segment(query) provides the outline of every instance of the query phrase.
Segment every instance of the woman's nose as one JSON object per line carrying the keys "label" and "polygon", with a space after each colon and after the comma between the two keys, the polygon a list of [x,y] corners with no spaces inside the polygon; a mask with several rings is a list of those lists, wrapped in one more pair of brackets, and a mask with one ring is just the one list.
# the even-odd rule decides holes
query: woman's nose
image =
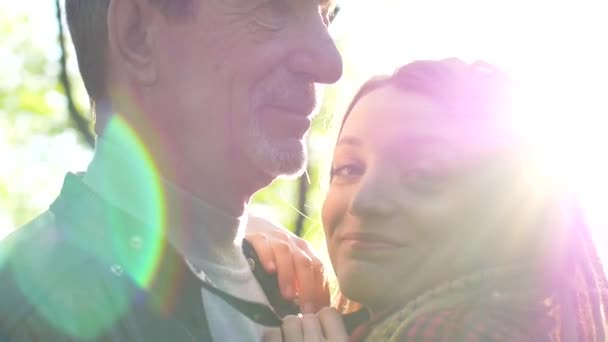
{"label": "woman's nose", "polygon": [[350,210],[352,215],[359,216],[384,216],[393,214],[397,208],[399,203],[398,199],[400,187],[397,177],[389,172],[377,172],[366,174],[352,199]]}

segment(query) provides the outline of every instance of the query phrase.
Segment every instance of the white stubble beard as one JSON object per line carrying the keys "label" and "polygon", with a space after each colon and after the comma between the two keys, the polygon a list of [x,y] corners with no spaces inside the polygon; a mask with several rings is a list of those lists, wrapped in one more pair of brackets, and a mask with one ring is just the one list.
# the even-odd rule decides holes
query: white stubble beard
{"label": "white stubble beard", "polygon": [[293,138],[273,139],[267,135],[260,123],[257,115],[252,115],[249,122],[246,140],[250,143],[245,146],[245,152],[254,165],[264,172],[275,177],[288,178],[296,177],[302,174],[306,165],[307,157],[307,150],[305,144],[306,135],[301,139],[297,140]]}

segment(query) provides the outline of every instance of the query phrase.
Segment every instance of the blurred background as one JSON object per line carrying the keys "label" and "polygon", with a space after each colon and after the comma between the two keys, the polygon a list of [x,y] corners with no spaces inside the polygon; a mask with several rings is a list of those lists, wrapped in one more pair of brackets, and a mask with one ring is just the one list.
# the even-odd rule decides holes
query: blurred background
{"label": "blurred background", "polygon": [[[307,174],[300,179],[280,180],[256,194],[251,207],[253,211],[276,220],[295,232],[317,243],[322,251],[319,214],[335,135],[334,122],[339,121],[349,98],[360,83],[372,74],[389,72],[397,66],[418,59],[458,57],[470,62],[481,59],[503,68],[512,76],[525,98],[527,111],[523,112],[518,122],[534,143],[549,170],[576,190],[583,203],[602,254],[608,255],[608,91],[608,34],[607,5],[605,0],[483,0],[440,1],[436,0],[350,0],[341,2],[341,9],[331,29],[344,56],[345,74],[338,84],[324,89],[318,115],[310,137],[310,163]],[[80,79],[74,54],[63,16],[62,0],[19,1],[0,0],[0,239],[45,210],[58,193],[66,171],[84,171],[92,155],[93,142],[87,97]]]}

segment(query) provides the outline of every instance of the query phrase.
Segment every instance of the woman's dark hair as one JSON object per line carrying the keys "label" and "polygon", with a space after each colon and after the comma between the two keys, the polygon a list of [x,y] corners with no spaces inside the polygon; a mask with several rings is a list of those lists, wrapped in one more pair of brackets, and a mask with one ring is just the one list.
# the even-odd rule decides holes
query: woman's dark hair
{"label": "woman's dark hair", "polygon": [[351,111],[362,97],[377,89],[387,86],[393,86],[403,90],[412,92],[429,97],[443,108],[445,112],[456,119],[465,119],[483,121],[497,116],[499,111],[505,111],[510,101],[509,80],[498,68],[483,62],[467,64],[457,59],[447,59],[438,61],[415,61],[399,68],[391,75],[373,77],[361,86],[347,108],[341,126],[343,126]]}

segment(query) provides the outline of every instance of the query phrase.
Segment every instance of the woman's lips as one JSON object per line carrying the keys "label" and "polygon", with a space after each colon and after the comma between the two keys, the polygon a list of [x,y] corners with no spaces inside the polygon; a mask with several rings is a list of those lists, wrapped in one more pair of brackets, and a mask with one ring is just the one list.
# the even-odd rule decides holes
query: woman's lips
{"label": "woman's lips", "polygon": [[371,250],[384,249],[388,249],[404,247],[405,245],[396,241],[395,240],[381,235],[376,234],[353,232],[341,234],[340,238],[340,242],[354,249]]}

